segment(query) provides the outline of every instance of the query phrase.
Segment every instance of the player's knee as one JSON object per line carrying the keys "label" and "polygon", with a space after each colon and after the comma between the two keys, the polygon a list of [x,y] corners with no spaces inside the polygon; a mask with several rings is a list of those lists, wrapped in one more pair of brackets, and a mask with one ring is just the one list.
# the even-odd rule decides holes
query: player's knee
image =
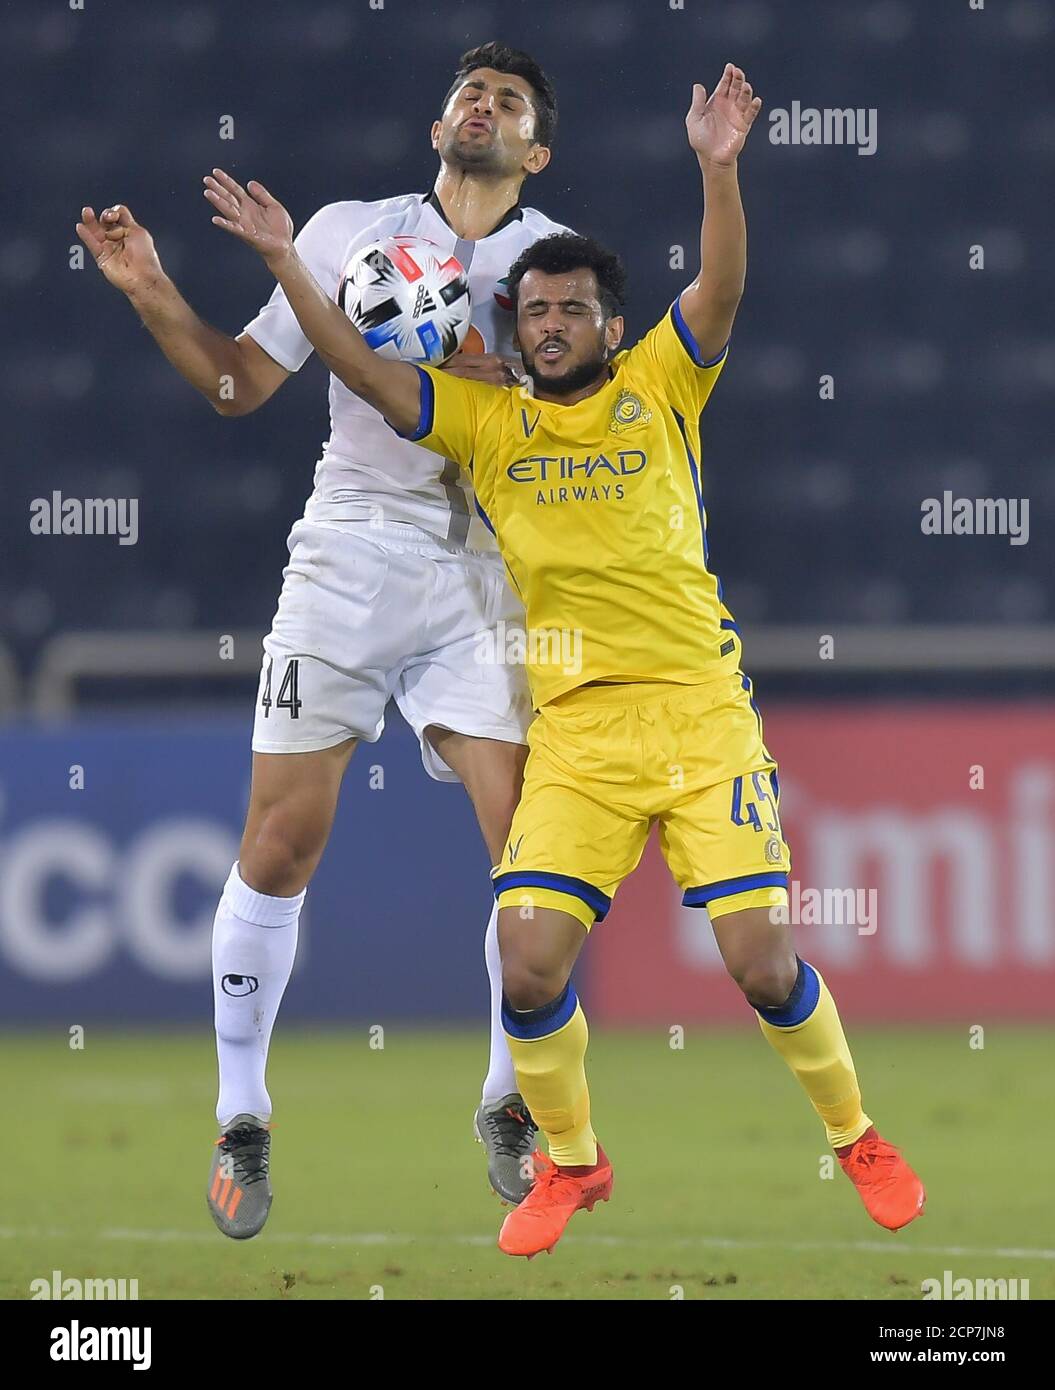
{"label": "player's knee", "polygon": [[750,1004],[757,1008],[778,1008],[786,1002],[795,985],[797,977],[797,962],[793,954],[781,952],[761,954],[739,963],[736,969],[731,968],[730,972]]}
{"label": "player's knee", "polygon": [[536,966],[521,960],[503,961],[503,990],[510,1007],[520,1012],[540,1008],[549,1003],[561,993],[566,982],[559,968],[551,969]]}
{"label": "player's knee", "polygon": [[294,896],[305,887],[314,869],[319,853],[318,847],[284,828],[278,818],[269,816],[251,833],[247,830],[242,842],[240,854],[240,870],[243,880],[257,892],[270,896]]}

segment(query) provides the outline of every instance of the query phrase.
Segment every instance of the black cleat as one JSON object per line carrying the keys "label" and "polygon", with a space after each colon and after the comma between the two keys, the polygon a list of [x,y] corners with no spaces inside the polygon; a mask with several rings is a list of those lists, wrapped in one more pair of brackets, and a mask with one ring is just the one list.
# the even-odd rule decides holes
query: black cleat
{"label": "black cleat", "polygon": [[256,1235],[266,1222],[272,1201],[272,1193],[269,1176],[270,1135],[268,1127],[255,1115],[238,1114],[215,1142],[206,1203],[220,1232],[234,1239],[247,1239]]}
{"label": "black cleat", "polygon": [[534,1145],[538,1128],[519,1093],[511,1093],[499,1100],[481,1104],[474,1115],[474,1135],[484,1146],[487,1154],[489,1179],[493,1191],[506,1202],[518,1205],[527,1195],[533,1186],[538,1168],[549,1163]]}

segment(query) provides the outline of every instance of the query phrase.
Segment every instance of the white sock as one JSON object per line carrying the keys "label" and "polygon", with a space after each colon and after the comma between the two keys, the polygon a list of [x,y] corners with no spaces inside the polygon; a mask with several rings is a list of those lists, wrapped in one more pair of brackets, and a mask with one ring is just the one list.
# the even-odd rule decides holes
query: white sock
{"label": "white sock", "polygon": [[295,959],[299,916],[306,892],[290,898],[268,896],[251,889],[242,880],[236,863],[227,881],[215,916],[212,943],[214,1012],[219,1070],[218,1122],[222,1128],[239,1113],[250,1113],[265,1122],[271,1118],[271,1100],[264,1083],[270,1036]]}
{"label": "white sock", "polygon": [[492,910],[485,936],[485,960],[489,981],[491,1003],[489,1068],[483,1084],[482,1099],[485,1103],[494,1101],[519,1090],[501,1016],[502,992],[502,975],[497,932],[498,906],[496,902]]}

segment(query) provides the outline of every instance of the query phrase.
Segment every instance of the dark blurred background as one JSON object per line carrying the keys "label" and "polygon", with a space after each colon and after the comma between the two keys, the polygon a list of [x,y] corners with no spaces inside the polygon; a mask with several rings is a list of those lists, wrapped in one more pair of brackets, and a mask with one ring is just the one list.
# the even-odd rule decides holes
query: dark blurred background
{"label": "dark blurred background", "polygon": [[[700,193],[681,123],[694,79],[712,87],[727,58],[743,64],[768,110],[792,106],[878,108],[878,151],[770,144],[767,123],[755,132],[742,169],[750,236],[749,280],[729,364],[707,421],[706,480],[714,558],[737,617],[748,623],[1032,623],[1051,619],[1055,580],[1047,534],[1055,498],[1049,407],[1055,385],[1055,279],[1049,245],[1055,138],[1055,17],[1042,0],[1016,0],[971,13],[965,0],[691,3],[572,0],[566,3],[307,3],[15,6],[5,21],[3,101],[10,210],[1,244],[6,490],[0,628],[22,674],[30,674],[49,638],[69,628],[267,629],[277,593],[285,536],[311,488],[312,466],[327,430],[324,369],[314,360],[254,417],[219,419],[165,362],[124,301],[94,270],[68,268],[80,206],[124,201],[155,236],[164,265],[200,314],[236,333],[271,292],[267,270],[210,225],[200,177],[215,164],[268,183],[302,223],[323,203],[429,189],[436,167],[427,136],[462,50],[492,36],[531,50],[557,82],[561,120],[551,168],[528,186],[527,202],[616,246],[631,267],[630,337],[640,335],[694,272]],[[141,544],[31,537],[27,503],[54,488],[73,496],[139,496]],[[921,536],[920,501],[948,488],[956,495],[1030,497],[1032,544]],[[835,400],[819,399],[821,374],[835,375]],[[684,246],[686,271],[669,269],[671,246]],[[969,269],[969,247],[984,246],[985,270]],[[234,116],[234,140],[219,139],[221,116]]]}

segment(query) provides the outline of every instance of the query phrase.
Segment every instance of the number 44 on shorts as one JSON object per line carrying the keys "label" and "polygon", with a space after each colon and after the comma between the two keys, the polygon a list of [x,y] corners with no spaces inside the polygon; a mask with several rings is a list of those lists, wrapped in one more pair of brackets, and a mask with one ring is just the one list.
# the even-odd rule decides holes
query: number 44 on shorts
{"label": "number 44 on shorts", "polygon": [[292,719],[297,719],[302,705],[298,692],[299,671],[299,660],[295,658],[287,661],[285,670],[276,700],[272,700],[273,659],[269,660],[265,684],[261,699],[261,704],[266,718],[270,716],[272,704],[279,710],[286,709]]}

